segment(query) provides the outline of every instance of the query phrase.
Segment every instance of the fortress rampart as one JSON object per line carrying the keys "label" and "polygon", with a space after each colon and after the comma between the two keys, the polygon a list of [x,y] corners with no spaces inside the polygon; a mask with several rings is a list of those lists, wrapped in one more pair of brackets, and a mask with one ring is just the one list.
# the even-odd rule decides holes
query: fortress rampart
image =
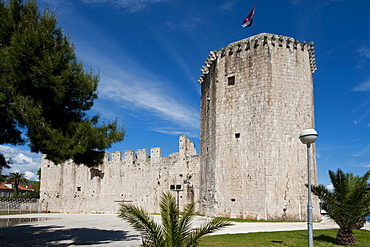
{"label": "fortress rampart", "polygon": [[[186,204],[192,201],[196,202],[198,212],[204,215],[267,220],[307,220],[307,164],[306,147],[298,141],[302,129],[314,128],[314,102],[312,74],[316,69],[313,42],[305,43],[285,36],[263,33],[230,44],[224,48],[210,52],[201,71],[202,73],[198,81],[201,85],[200,114],[200,155],[196,154],[193,143],[184,136],[180,137],[179,152],[162,158],[161,148],[152,148],[149,155],[146,149],[124,151],[123,158],[121,151],[106,155],[101,166],[94,168],[89,168],[68,162],[59,165],[55,165],[42,158],[41,181],[41,203],[43,211],[76,213],[80,212],[101,213],[115,213],[121,203],[131,202],[144,207],[154,213],[159,211],[159,200],[162,192],[169,191],[170,185],[181,185],[184,190],[180,192],[180,209]],[[315,150],[313,146],[311,178],[313,185],[317,183]],[[320,220],[318,200],[313,198],[313,212],[314,220]]]}
{"label": "fortress rampart", "polygon": [[199,157],[192,142],[184,136],[181,136],[179,142],[179,152],[163,158],[161,148],[151,148],[149,157],[147,149],[139,149],[136,153],[132,150],[124,151],[124,158],[119,150],[111,155],[107,153],[102,164],[98,167],[92,168],[74,165],[71,161],[56,165],[45,159],[42,159],[40,200],[42,207],[42,211],[49,212],[80,213],[113,213],[117,212],[119,205],[124,202],[131,202],[144,207],[154,213],[159,213],[159,200],[162,193],[169,191],[170,185],[181,185],[184,190],[180,192],[180,205],[182,206],[198,199],[194,191],[199,189],[198,175],[199,171]]}

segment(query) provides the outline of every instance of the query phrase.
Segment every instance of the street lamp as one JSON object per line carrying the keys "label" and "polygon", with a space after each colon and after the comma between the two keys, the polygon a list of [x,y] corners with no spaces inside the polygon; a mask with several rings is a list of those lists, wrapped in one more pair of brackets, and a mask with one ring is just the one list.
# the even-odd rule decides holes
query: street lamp
{"label": "street lamp", "polygon": [[316,130],[312,129],[306,129],[301,132],[301,133],[299,138],[302,143],[307,145],[307,153],[308,173],[308,203],[307,207],[308,215],[308,224],[307,222],[308,228],[308,247],[313,247],[313,227],[312,208],[311,187],[311,179],[310,162],[310,158],[311,152],[310,150],[311,144],[315,142],[318,136]]}
{"label": "street lamp", "polygon": [[179,185],[170,185],[170,190],[172,191],[176,191],[177,193],[177,208],[179,211],[179,192],[185,190],[183,189],[182,188],[181,184]]}

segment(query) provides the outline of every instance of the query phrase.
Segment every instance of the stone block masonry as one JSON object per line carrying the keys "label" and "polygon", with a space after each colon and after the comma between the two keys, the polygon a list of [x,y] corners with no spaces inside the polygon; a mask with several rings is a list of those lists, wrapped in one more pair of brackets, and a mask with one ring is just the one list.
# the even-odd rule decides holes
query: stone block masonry
{"label": "stone block masonry", "polygon": [[[232,43],[224,48],[210,53],[201,69],[202,73],[198,81],[201,85],[200,116],[200,155],[197,155],[192,142],[184,136],[180,137],[179,152],[163,158],[160,148],[151,148],[149,157],[147,149],[125,151],[123,158],[121,152],[107,154],[102,165],[93,169],[67,162],[59,165],[55,165],[42,158],[41,183],[41,199],[42,211],[80,213],[115,213],[121,203],[130,202],[144,207],[153,213],[158,213],[160,197],[163,191],[169,191],[170,185],[181,185],[184,189],[180,194],[180,208],[194,200],[199,213],[209,216],[218,216],[264,220],[290,220],[305,221],[307,217],[307,163],[306,146],[300,143],[299,136],[303,129],[314,128],[313,74],[316,69],[313,43],[305,43],[285,36],[263,33]],[[317,184],[317,176],[315,150],[313,145],[311,184]],[[320,220],[318,200],[314,197],[313,206],[314,220]]]}
{"label": "stone block masonry", "polygon": [[[301,144],[298,137],[303,128],[314,128],[314,115],[312,74],[316,69],[312,43],[307,44],[288,37],[264,33],[233,43],[218,51],[212,51],[206,60],[199,81],[202,87],[201,106],[201,163],[200,213],[212,216],[218,216],[267,220],[307,220],[307,165],[305,151],[305,146]],[[314,211],[315,220],[320,218],[318,203],[316,199]],[[313,183],[317,182],[315,159],[312,171]]]}
{"label": "stone block masonry", "polygon": [[89,168],[82,165],[78,166],[70,162],[56,165],[42,158],[40,203],[43,212],[84,213],[116,213],[121,203],[129,202],[143,207],[153,213],[159,213],[159,202],[162,192],[168,192],[171,185],[181,185],[184,190],[180,192],[180,207],[193,201],[198,201],[197,194],[193,192],[199,190],[198,176],[199,172],[199,157],[192,142],[183,135],[179,140],[179,152],[171,154],[167,157],[162,157],[161,148],[152,148],[148,157],[148,149],[141,149],[136,152],[132,150],[125,151],[122,159],[122,152],[113,152],[111,156],[107,153],[102,165],[94,168]]}

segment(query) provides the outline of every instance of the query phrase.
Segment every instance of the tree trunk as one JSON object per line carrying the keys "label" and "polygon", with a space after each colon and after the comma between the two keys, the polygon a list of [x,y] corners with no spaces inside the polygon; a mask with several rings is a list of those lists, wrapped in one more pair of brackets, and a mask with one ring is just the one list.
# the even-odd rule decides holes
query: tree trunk
{"label": "tree trunk", "polygon": [[336,237],[336,241],[338,245],[355,245],[356,241],[354,234],[351,229],[342,228],[340,229],[339,229]]}
{"label": "tree trunk", "polygon": [[366,221],[365,219],[361,219],[360,221],[356,223],[353,227],[353,229],[362,229],[360,228],[364,227],[364,225]]}

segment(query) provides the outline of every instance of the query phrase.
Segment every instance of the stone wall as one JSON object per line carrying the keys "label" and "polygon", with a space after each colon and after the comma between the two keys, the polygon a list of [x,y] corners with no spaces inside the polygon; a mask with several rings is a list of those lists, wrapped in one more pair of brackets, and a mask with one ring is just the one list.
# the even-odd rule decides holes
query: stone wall
{"label": "stone wall", "polygon": [[[202,75],[199,80],[202,86],[201,107],[201,165],[200,212],[206,215],[269,220],[307,220],[307,173],[306,146],[300,143],[299,136],[303,129],[314,127],[314,114],[312,74],[316,69],[312,43],[307,44],[287,37],[263,33],[231,44],[225,48],[210,53],[202,69]],[[315,159],[313,159],[312,173],[313,183],[317,183],[317,175]],[[318,201],[314,200],[314,219],[320,219]]]}
{"label": "stone wall", "polygon": [[192,142],[184,136],[181,136],[179,142],[179,152],[162,158],[162,148],[152,148],[148,157],[148,149],[139,149],[136,153],[132,150],[125,151],[123,158],[121,152],[113,152],[112,155],[106,154],[103,164],[95,168],[89,168],[82,165],[78,166],[70,162],[56,165],[43,158],[41,166],[41,191],[40,196],[41,210],[45,212],[86,213],[115,213],[122,202],[132,202],[145,208],[150,212],[159,213],[159,202],[162,192],[170,191],[170,185],[181,185],[185,190],[180,192],[180,207],[194,200],[198,201],[197,194],[193,192],[199,190],[198,176],[199,172],[199,158]]}
{"label": "stone wall", "polygon": [[[163,158],[160,148],[151,148],[149,157],[147,149],[125,151],[123,159],[121,152],[113,152],[111,156],[107,154],[102,165],[95,168],[77,166],[70,161],[56,166],[43,158],[41,173],[41,199],[42,211],[63,212],[115,213],[122,202],[131,202],[144,207],[154,213],[159,212],[158,204],[162,192],[169,191],[170,185],[182,185],[185,190],[180,192],[180,208],[192,201],[196,202],[198,212],[210,216],[272,220],[307,220],[307,165],[306,146],[300,143],[299,136],[303,129],[314,128],[314,113],[312,73],[316,70],[313,43],[300,42],[288,37],[262,33],[231,44],[220,50],[211,52],[205,62],[199,81],[202,87],[200,125],[200,156],[196,154],[193,143],[184,136],[180,137],[179,152]],[[314,145],[313,147],[312,164],[312,183],[317,185],[317,175]],[[320,219],[318,200],[314,197],[313,206],[314,221]]]}

